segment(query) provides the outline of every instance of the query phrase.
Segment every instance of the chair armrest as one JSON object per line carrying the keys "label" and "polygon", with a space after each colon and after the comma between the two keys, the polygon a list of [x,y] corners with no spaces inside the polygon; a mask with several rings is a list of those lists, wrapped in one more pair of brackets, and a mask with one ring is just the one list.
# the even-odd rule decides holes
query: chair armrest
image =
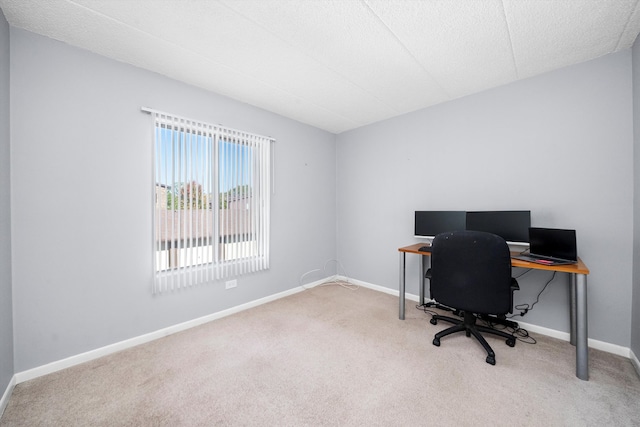
{"label": "chair armrest", "polygon": [[425,278],[430,280],[431,278],[431,268],[429,268],[426,273],[425,276]]}
{"label": "chair armrest", "polygon": [[512,278],[511,281],[511,287],[512,291],[520,290],[519,284],[518,283],[515,278]]}

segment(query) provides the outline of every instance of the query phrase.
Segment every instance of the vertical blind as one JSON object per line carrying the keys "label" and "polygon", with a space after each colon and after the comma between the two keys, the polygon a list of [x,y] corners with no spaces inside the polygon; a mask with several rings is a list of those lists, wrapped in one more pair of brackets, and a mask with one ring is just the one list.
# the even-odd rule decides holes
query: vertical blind
{"label": "vertical blind", "polygon": [[152,115],[154,135],[153,150],[154,197],[153,222],[153,256],[154,292],[158,293],[207,282],[224,279],[269,268],[271,164],[271,138],[200,122],[149,109],[142,109]]}

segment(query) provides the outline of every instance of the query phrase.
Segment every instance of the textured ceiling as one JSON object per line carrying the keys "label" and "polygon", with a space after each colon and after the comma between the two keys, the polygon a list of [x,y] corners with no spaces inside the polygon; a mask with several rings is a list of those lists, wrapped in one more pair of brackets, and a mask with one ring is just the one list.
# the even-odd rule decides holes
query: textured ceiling
{"label": "textured ceiling", "polygon": [[242,101],[331,132],[337,133],[631,47],[640,30],[639,0],[272,0],[0,0],[0,5],[8,21],[12,25]]}

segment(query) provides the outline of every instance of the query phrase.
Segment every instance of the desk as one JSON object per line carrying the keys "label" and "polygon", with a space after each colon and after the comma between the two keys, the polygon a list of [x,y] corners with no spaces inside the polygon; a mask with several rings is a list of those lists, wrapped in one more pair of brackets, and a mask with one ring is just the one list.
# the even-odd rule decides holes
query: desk
{"label": "desk", "polygon": [[[579,258],[577,264],[549,266],[525,261],[512,258],[511,262],[513,267],[563,272],[571,275],[570,302],[570,343],[576,347],[576,376],[580,379],[588,381],[588,343],[587,320],[587,277],[589,270]],[[418,243],[408,246],[399,248],[400,260],[399,295],[399,318],[404,321],[405,315],[405,291],[406,269],[406,253],[421,255],[420,302],[424,304],[425,274],[429,266],[430,252],[422,252],[418,250],[425,243]]]}

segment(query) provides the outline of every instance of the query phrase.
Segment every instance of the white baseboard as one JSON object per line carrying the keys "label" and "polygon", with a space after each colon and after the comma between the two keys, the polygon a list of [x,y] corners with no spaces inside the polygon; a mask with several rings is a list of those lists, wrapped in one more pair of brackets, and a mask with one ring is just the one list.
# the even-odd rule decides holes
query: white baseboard
{"label": "white baseboard", "polygon": [[638,358],[632,350],[630,350],[630,358],[633,365],[638,375],[640,376],[640,362],[638,359]]}
{"label": "white baseboard", "polygon": [[[631,349],[630,348],[593,339],[589,338],[588,341],[588,347],[625,357],[626,358],[630,358]],[[570,333],[551,329],[544,327],[523,322],[518,321],[520,326],[528,331],[548,336],[569,342],[570,340]]]}
{"label": "white baseboard", "polygon": [[142,344],[216,320],[272,301],[292,295],[325,282],[333,278],[331,277],[307,284],[276,294],[259,299],[215,313],[162,329],[86,352],[28,370],[16,373],[14,377],[14,383],[17,384],[89,361]]}
{"label": "white baseboard", "polygon": [[[12,379],[0,402],[0,409],[3,410],[15,385],[29,380],[105,356],[179,332],[273,301],[280,299],[333,280],[341,280],[370,289],[399,297],[399,291],[393,289],[338,275],[336,275],[285,291],[218,312],[159,330],[60,360],[25,371],[16,373]],[[589,347],[630,358],[640,376],[640,364],[629,348],[591,339],[589,339]],[[560,339],[569,342],[569,334],[559,331],[535,325],[519,322],[523,327],[532,332]],[[420,296],[408,293],[404,296],[409,300],[418,302]]]}
{"label": "white baseboard", "polygon": [[[377,291],[395,296],[399,296],[399,291],[382,286],[376,285],[366,282],[351,278],[348,278],[344,276],[336,275],[335,280],[345,281],[353,284]],[[406,299],[418,301],[420,297],[415,295],[410,294],[406,294]]]}
{"label": "white baseboard", "polygon": [[0,416],[1,418],[9,402],[10,397],[16,384],[16,376],[14,375],[11,379],[7,387],[0,400]]}
{"label": "white baseboard", "polygon": [[[631,359],[631,352],[630,348],[617,345],[589,338],[588,343],[589,347]],[[570,335],[569,333],[527,323],[518,321],[519,325],[528,331],[556,338],[568,342],[570,341]],[[353,279],[349,279],[350,282],[370,289],[380,291],[395,296],[399,296],[400,291],[384,287]],[[406,293],[405,298],[412,301],[419,302],[419,296],[417,295]],[[339,279],[346,280],[346,277],[337,276]],[[639,365],[636,363],[636,368],[640,374]]]}

